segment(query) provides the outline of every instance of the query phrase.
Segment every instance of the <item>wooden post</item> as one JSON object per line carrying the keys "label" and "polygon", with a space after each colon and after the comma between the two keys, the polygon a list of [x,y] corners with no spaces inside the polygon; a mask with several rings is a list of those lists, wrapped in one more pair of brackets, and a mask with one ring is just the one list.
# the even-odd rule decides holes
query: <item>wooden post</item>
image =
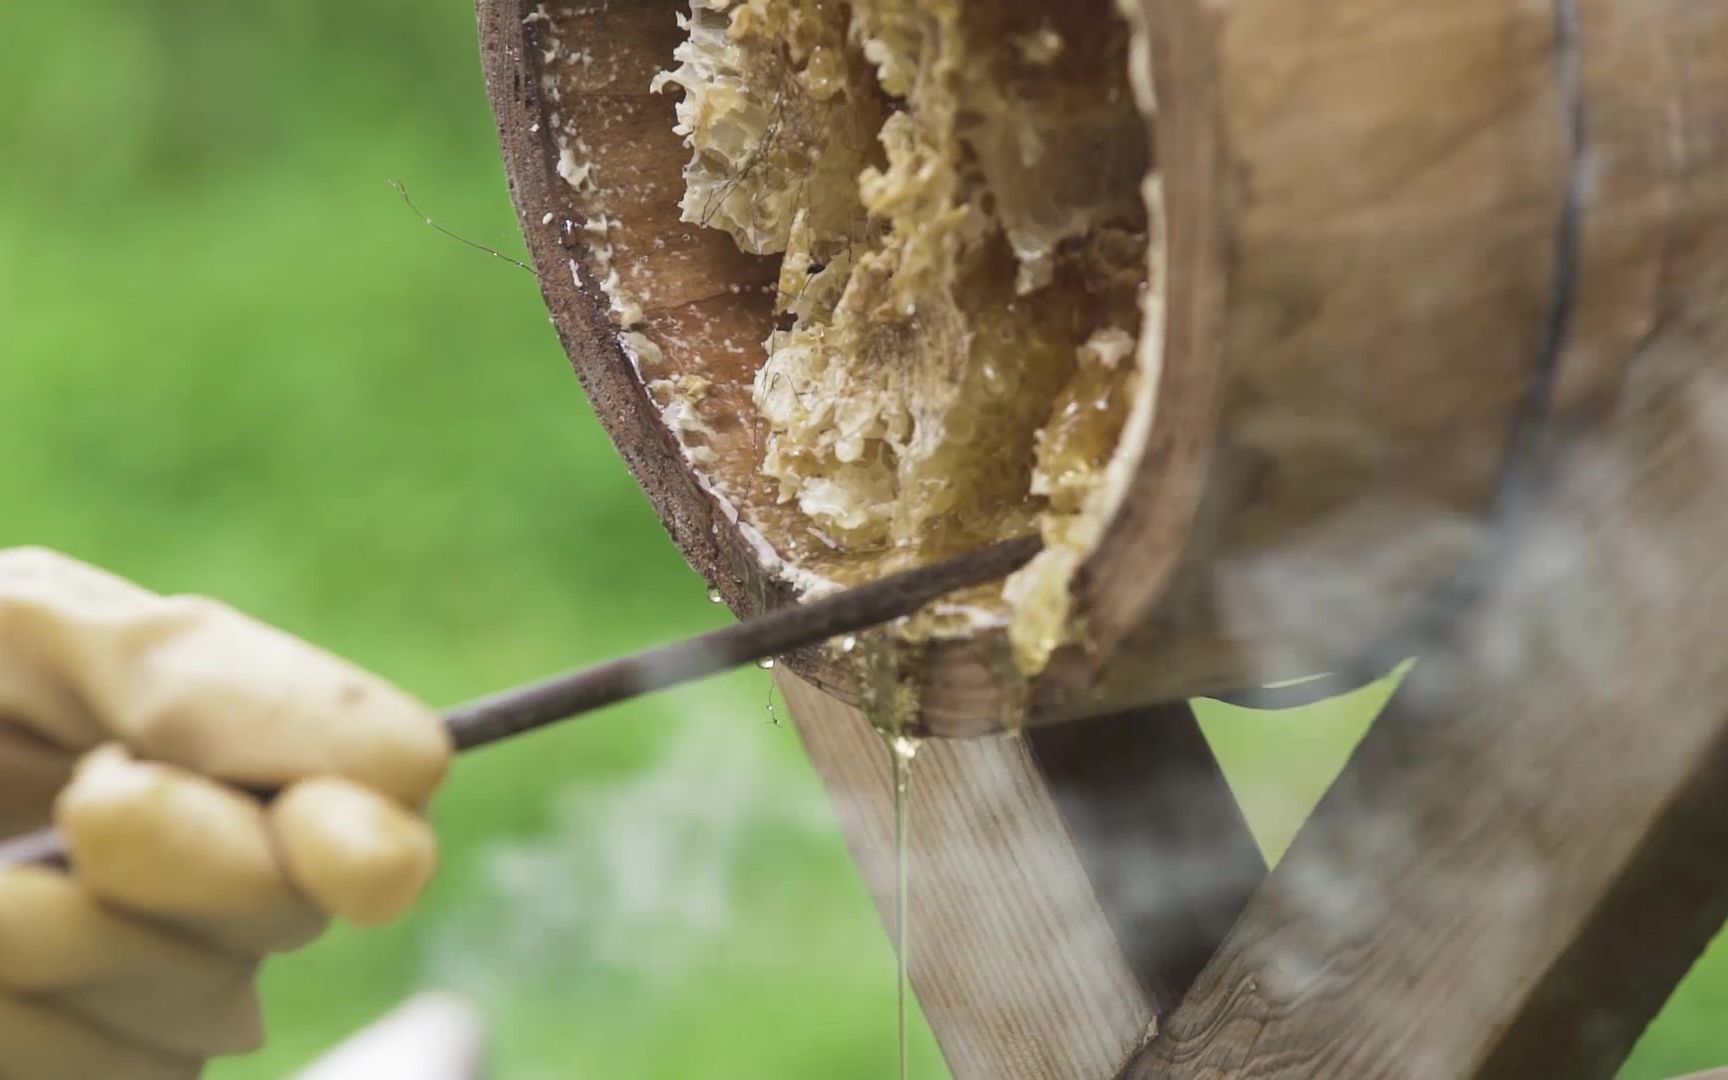
{"label": "wooden post", "polygon": [[[917,754],[912,785],[910,976],[951,1070],[958,1080],[1094,1080],[1115,1075],[1178,1000],[1264,873],[1264,864],[1189,710],[1181,704],[1026,735],[927,741]],[[858,711],[782,671],[778,679],[803,742],[836,807],[845,839],[892,936],[895,928],[897,866],[890,768],[887,747]]]}

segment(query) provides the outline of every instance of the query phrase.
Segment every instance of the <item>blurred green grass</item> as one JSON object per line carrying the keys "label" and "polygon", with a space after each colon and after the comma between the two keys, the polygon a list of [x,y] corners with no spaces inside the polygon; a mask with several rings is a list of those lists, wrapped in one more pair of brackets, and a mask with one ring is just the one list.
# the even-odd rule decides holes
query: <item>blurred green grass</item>
{"label": "blurred green grass", "polygon": [[[477,67],[468,5],[375,0],[219,3],[97,0],[84,5],[13,5],[0,43],[0,544],[47,543],[165,590],[206,591],[355,658],[436,702],[451,702],[571,664],[711,626],[721,618],[661,532],[583,403],[528,276],[440,238],[413,220],[385,182],[398,177],[443,224],[511,251],[518,247]],[[447,864],[429,901],[405,925],[367,934],[342,931],[268,971],[269,1048],[211,1070],[221,1080],[282,1076],[419,987],[452,982],[482,993],[494,1024],[499,1080],[585,1076],[648,1078],[889,1075],[893,1056],[892,957],[791,735],[765,722],[766,676],[750,672],[464,760],[437,811]],[[750,785],[731,824],[701,820],[707,789],[670,793],[677,813],[641,839],[649,872],[673,872],[691,844],[722,851],[707,888],[721,909],[669,908],[613,888],[560,850],[623,858],[559,804],[575,791],[578,808],[641,795],[632,785],[688,746],[743,746]],[[1357,700],[1275,717],[1203,703],[1204,719],[1269,851],[1280,850],[1373,711],[1371,690]],[[1728,1055],[1728,953],[1717,947],[1654,1026],[1625,1076],[1645,1080],[1721,1063]],[[516,910],[501,845],[532,867],[534,885],[569,886],[571,910]],[[619,933],[641,935],[644,954],[680,958],[649,972],[619,962]],[[942,1075],[927,1033],[919,1032],[914,1074]],[[525,950],[510,934],[551,926]]]}

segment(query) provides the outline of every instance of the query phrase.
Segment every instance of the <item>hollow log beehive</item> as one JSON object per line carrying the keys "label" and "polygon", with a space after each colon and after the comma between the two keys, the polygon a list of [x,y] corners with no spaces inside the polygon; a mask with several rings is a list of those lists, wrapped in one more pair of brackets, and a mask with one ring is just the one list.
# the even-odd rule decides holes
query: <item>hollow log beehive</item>
{"label": "hollow log beehive", "polygon": [[[1061,645],[1030,674],[1017,671],[1001,616],[928,634],[911,673],[930,731],[959,734],[1301,677],[1344,664],[1412,619],[1454,567],[1494,502],[1509,450],[1525,421],[1584,425],[1614,397],[1623,365],[1657,321],[1664,260],[1687,230],[1671,96],[1684,48],[1624,5],[1592,4],[1572,31],[1544,5],[1468,0],[1439,9],[1398,3],[1206,5],[1142,0],[1123,14],[1099,0],[1067,10],[1118,37],[1135,124],[1062,149],[1084,170],[1121,172],[1121,159],[1144,161],[1148,278],[1138,318],[1136,402],[1113,455],[1118,483],[1069,580]],[[724,231],[680,218],[691,151],[677,119],[678,87],[649,89],[684,40],[681,4],[665,2],[488,6],[488,57],[509,175],[556,324],[602,418],[683,552],[741,615],[795,599],[802,587],[789,515],[759,473],[768,437],[753,390],[775,322],[780,256],[748,254]],[[852,659],[827,646],[788,658],[797,673],[847,701],[859,693]],[[874,557],[838,546],[836,577],[870,572]],[[1594,43],[1574,70],[1557,62],[1567,32]],[[1556,307],[1580,312],[1558,337]],[[1593,117],[1590,146],[1580,145],[1580,113]],[[1030,293],[1026,307],[1067,302]]]}

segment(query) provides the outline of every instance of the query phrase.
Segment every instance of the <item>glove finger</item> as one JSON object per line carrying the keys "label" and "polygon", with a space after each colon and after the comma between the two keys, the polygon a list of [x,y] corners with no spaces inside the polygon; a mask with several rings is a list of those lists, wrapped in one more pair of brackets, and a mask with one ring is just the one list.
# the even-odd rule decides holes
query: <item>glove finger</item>
{"label": "glove finger", "polygon": [[198,1061],[168,1056],[137,1045],[51,1007],[12,996],[0,996],[0,1079],[18,1080],[197,1080],[202,1066]]}
{"label": "glove finger", "polygon": [[451,743],[437,715],[385,681],[300,640],[204,598],[161,598],[120,578],[51,552],[20,548],[0,553],[0,716],[27,724],[55,744],[80,752],[115,736],[142,755],[246,786],[277,788],[309,775],[344,775],[412,804],[425,800],[447,772]]}
{"label": "glove finger", "polygon": [[254,1050],[262,1039],[262,1019],[253,983],[257,961],[204,946],[123,917],[101,905],[62,872],[36,867],[0,869],[0,990],[36,996],[143,1045],[186,1057],[201,1057]]}
{"label": "glove finger", "polygon": [[151,920],[172,931],[239,956],[252,957],[291,952],[303,948],[318,939],[328,928],[329,916],[309,900],[302,898],[292,904],[279,906],[266,911],[243,915],[186,917],[170,916],[154,916]]}
{"label": "glove finger", "polygon": [[43,1002],[139,1045],[168,1056],[194,1059],[254,1052],[264,1044],[262,1009],[253,982],[256,973],[235,978],[227,987],[201,987],[196,994],[171,995],[146,982],[97,985],[43,996]]}
{"label": "glove finger", "polygon": [[19,727],[0,721],[0,836],[13,836],[40,828],[49,822],[53,797],[69,778],[73,759],[71,755]]}
{"label": "glove finger", "polygon": [[453,745],[438,715],[381,679],[293,637],[214,602],[197,598],[165,599],[122,633],[88,651],[87,690],[111,731],[141,755],[245,786],[274,789],[313,775],[342,775],[412,805],[426,800],[446,775]]}
{"label": "glove finger", "polygon": [[77,880],[96,897],[121,909],[165,921],[230,949],[250,954],[301,945],[322,928],[322,915],[287,881],[276,860],[263,806],[251,797],[176,767],[135,761],[119,746],[108,746],[87,755],[56,802],[55,820],[62,832]]}
{"label": "glove finger", "polygon": [[288,875],[297,887],[326,910],[360,926],[380,925],[400,917],[421,894],[436,869],[436,842],[426,821],[368,788],[337,778],[318,778],[290,786],[271,806],[269,814]]}
{"label": "glove finger", "polygon": [[85,751],[103,740],[102,728],[74,676],[78,640],[89,626],[117,627],[147,611],[156,598],[134,584],[64,556],[37,547],[0,551],[0,717],[31,729],[47,741],[72,751]]}

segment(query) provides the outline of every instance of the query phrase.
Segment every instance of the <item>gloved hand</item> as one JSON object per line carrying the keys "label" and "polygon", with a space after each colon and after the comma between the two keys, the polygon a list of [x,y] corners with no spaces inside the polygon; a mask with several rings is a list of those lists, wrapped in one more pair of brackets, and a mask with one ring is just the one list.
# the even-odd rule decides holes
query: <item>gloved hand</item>
{"label": "gloved hand", "polygon": [[[70,872],[47,868],[0,869],[0,1080],[163,1080],[198,1076],[204,1058],[255,1049],[262,1037],[253,979],[263,955],[307,944],[334,914],[364,926],[391,920],[413,903],[434,869],[434,840],[420,812],[446,771],[452,748],[438,716],[393,687],[313,647],[206,599],[162,597],[63,556],[32,549],[0,552],[0,837],[55,823],[69,848]],[[267,806],[240,788],[283,791]]]}

